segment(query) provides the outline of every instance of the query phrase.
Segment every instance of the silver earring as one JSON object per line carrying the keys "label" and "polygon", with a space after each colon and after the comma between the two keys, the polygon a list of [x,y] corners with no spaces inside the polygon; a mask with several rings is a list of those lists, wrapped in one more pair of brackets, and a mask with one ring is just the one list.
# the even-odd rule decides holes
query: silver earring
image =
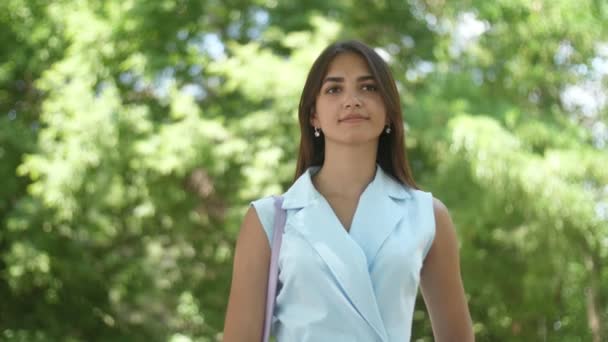
{"label": "silver earring", "polygon": [[391,133],[391,129],[389,125],[387,125],[385,129],[386,134],[390,134]]}
{"label": "silver earring", "polygon": [[315,127],[314,130],[314,136],[318,138],[319,136],[320,138],[320,132],[318,127]]}

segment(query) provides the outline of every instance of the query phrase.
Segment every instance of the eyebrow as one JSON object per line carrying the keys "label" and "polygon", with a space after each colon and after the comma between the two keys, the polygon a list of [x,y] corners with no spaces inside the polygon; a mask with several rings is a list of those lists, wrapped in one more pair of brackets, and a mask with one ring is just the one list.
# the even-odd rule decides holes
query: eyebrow
{"label": "eyebrow", "polygon": [[[323,84],[327,82],[338,82],[336,83],[344,82],[344,78],[342,77],[327,77],[323,80]],[[365,75],[357,78],[357,80],[358,82],[370,80],[375,80],[375,78],[371,75]]]}

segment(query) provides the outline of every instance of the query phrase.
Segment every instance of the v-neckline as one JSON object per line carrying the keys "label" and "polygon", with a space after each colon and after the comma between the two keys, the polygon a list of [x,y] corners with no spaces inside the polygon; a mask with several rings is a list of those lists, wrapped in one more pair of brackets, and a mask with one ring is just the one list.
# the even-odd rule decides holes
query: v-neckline
{"label": "v-neckline", "polygon": [[322,198],[325,204],[335,219],[339,224],[341,229],[342,229],[349,235],[351,235],[351,232],[353,228],[355,222],[355,218],[359,207],[361,195],[357,201],[357,202],[352,213],[352,217],[350,219],[350,223],[349,227],[346,227],[340,218],[340,217],[336,211],[336,209],[332,206],[330,201],[324,196],[321,195]]}
{"label": "v-neckline", "polygon": [[327,207],[342,230],[344,232],[349,236],[352,237],[353,229],[356,225],[358,214],[362,201],[364,195],[370,190],[377,179],[379,170],[377,165],[373,176],[371,180],[365,187],[357,199],[357,203],[354,209],[353,215],[351,219],[350,226],[347,230],[342,223],[338,215],[328,200],[316,187],[313,180],[313,176],[321,169],[318,169],[313,173],[309,175],[310,186],[311,186],[313,191],[324,203]]}
{"label": "v-neckline", "polygon": [[352,237],[353,229],[356,227],[358,219],[357,219],[363,197],[373,184],[373,179],[365,188],[361,194],[360,194],[354,209],[353,215],[351,219],[350,227],[346,228],[340,219],[338,215],[326,197],[322,194],[313,186],[314,190],[317,194],[322,200],[327,207],[333,217],[338,224],[342,231],[346,233],[348,236]]}

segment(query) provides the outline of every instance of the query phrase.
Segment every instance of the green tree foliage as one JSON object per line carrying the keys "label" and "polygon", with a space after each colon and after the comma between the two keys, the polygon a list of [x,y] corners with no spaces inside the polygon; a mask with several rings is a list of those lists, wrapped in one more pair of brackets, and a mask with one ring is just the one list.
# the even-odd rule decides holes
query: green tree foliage
{"label": "green tree foliage", "polygon": [[[599,0],[566,1],[365,1],[329,2],[176,0],[156,1],[65,1],[7,0],[0,3],[0,295],[0,337],[8,341],[101,340],[215,341],[221,338],[234,243],[248,201],[287,189],[293,177],[298,142],[297,105],[308,67],[324,46],[337,39],[357,37],[378,48],[392,68],[402,95],[409,156],[418,182],[446,203],[456,223],[461,244],[462,272],[479,341],[600,341],[608,337],[608,177],[606,86],[608,58],[608,5]],[[421,299],[415,313],[414,338],[432,341],[430,323]],[[580,89],[596,92],[586,102]]]}

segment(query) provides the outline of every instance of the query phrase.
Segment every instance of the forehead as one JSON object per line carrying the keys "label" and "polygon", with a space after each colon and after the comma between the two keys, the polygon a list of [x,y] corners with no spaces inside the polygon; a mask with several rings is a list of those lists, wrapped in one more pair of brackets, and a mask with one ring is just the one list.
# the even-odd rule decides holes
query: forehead
{"label": "forehead", "polygon": [[371,74],[369,67],[365,59],[360,55],[356,53],[350,52],[344,52],[339,54],[329,63],[327,71],[326,76],[343,76],[352,75],[356,77],[358,76]]}

